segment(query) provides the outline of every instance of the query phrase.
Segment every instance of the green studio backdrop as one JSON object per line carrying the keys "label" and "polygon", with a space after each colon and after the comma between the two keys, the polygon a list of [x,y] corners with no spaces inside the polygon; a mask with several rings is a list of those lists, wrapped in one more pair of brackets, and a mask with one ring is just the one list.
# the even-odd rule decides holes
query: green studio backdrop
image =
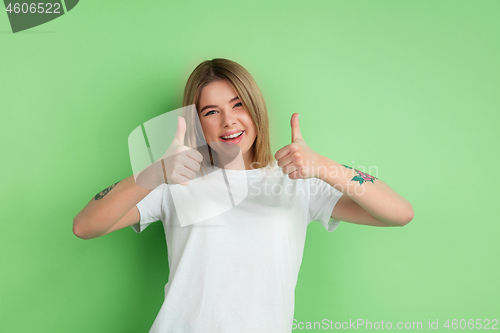
{"label": "green studio backdrop", "polygon": [[254,76],[268,104],[273,154],[291,141],[290,116],[299,111],[302,135],[311,148],[335,161],[369,171],[411,202],[415,213],[413,221],[403,228],[380,228],[343,223],[330,234],[318,222],[310,223],[296,293],[295,317],[297,324],[327,320],[340,323],[361,319],[375,323],[422,322],[424,331],[436,319],[444,332],[446,320],[500,319],[499,223],[497,218],[500,102],[500,2],[496,0],[466,1],[325,1],[299,2],[277,1],[107,1],[83,0],[68,13],[42,25],[13,34],[6,13],[0,13],[1,208],[0,277],[0,332],[148,332],[161,306],[168,277],[167,251],[161,223],[155,223],[138,235],[130,227],[96,239],[82,240],[72,234],[72,218],[101,190],[132,174],[127,142],[130,132],[145,121],[181,106],[183,89],[190,72],[203,60],[221,57],[239,62]]}

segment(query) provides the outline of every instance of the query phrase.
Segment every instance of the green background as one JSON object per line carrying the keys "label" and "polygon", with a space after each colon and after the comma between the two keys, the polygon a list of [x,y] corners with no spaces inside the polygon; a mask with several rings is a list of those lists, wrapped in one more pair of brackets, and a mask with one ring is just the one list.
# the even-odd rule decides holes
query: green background
{"label": "green background", "polygon": [[500,82],[500,1],[327,1],[299,2],[277,1],[81,1],[71,12],[41,26],[12,34],[6,13],[0,15],[1,206],[0,277],[0,331],[5,332],[148,332],[162,304],[168,273],[166,246],[161,223],[155,223],[139,236],[130,227],[96,239],[82,240],[72,234],[72,218],[101,190],[132,174],[126,139],[133,129],[155,116],[180,107],[184,86],[191,71],[202,61],[220,56],[239,62],[254,76],[266,100],[270,117],[273,153],[291,141],[290,116],[299,111],[302,136],[314,150],[340,163],[366,169],[411,202],[415,213],[414,221],[402,228],[380,228],[343,223],[331,234],[318,223],[310,224],[296,294],[295,318],[300,322],[357,320],[403,322],[439,320],[440,330],[447,319],[500,319],[500,293],[498,197]]}

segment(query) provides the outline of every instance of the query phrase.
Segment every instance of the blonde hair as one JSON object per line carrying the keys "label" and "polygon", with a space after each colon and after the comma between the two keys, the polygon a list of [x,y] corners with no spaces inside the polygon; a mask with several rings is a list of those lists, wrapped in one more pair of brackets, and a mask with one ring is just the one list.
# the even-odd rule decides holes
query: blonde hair
{"label": "blonde hair", "polygon": [[[187,145],[192,148],[196,148],[203,156],[202,166],[201,171],[202,175],[208,165],[217,165],[217,158],[213,150],[206,144],[201,130],[195,131],[195,126],[198,122],[193,118],[198,115],[197,110],[199,110],[199,101],[202,89],[207,85],[213,82],[223,80],[229,83],[238,95],[243,106],[249,113],[257,129],[256,139],[252,146],[253,160],[251,164],[253,169],[261,168],[265,167],[274,160],[270,147],[269,124],[267,110],[265,102],[262,94],[256,83],[248,71],[236,62],[227,59],[220,58],[204,61],[196,67],[189,77],[184,90],[183,105],[189,112],[183,112],[183,115],[186,120],[186,133]],[[192,109],[196,106],[196,110]]]}

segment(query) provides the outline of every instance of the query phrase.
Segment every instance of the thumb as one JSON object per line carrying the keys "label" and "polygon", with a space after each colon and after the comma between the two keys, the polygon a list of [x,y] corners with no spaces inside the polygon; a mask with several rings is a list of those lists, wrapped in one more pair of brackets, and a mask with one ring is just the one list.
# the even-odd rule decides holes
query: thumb
{"label": "thumb", "polygon": [[299,122],[299,115],[298,113],[294,113],[292,116],[291,121],[292,141],[292,143],[296,140],[298,139],[302,139],[302,136],[300,131]]}
{"label": "thumb", "polygon": [[182,116],[178,116],[180,117],[177,117],[178,122],[177,127],[176,133],[173,141],[174,141],[182,145],[184,145],[184,141],[186,129],[186,124],[185,120]]}

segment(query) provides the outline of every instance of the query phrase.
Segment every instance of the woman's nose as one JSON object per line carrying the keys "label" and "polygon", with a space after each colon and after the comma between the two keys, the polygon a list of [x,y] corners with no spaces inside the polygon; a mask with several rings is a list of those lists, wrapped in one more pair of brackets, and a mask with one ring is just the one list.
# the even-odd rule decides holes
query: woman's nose
{"label": "woman's nose", "polygon": [[232,125],[236,123],[236,119],[234,115],[233,115],[231,111],[223,111],[222,114],[222,126],[224,127],[227,125],[231,126]]}

